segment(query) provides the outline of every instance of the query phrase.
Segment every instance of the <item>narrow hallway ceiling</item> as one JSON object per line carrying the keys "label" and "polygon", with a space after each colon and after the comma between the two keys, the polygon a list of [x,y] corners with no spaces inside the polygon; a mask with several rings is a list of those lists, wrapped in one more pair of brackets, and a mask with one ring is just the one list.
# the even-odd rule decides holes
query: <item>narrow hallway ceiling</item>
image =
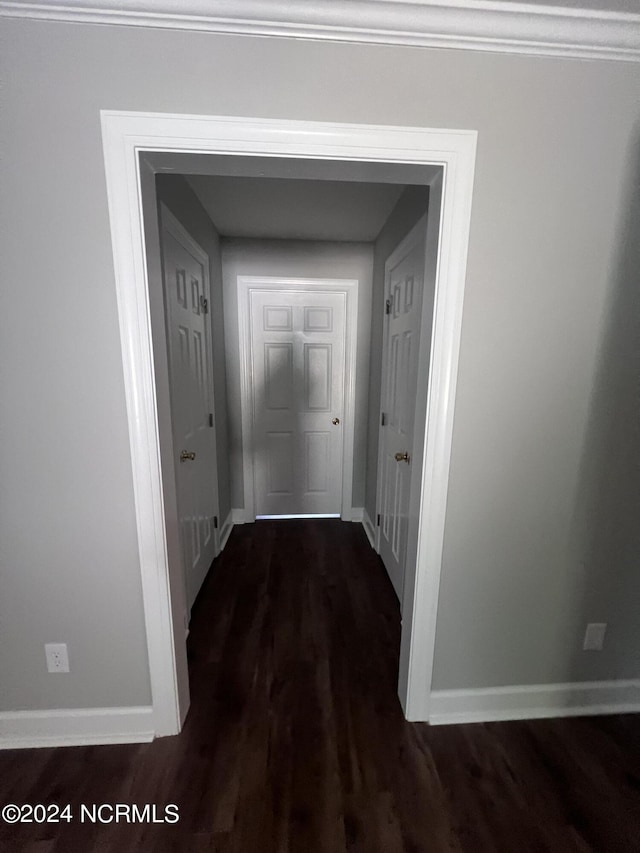
{"label": "narrow hallway ceiling", "polygon": [[404,186],[390,183],[359,183],[343,181],[302,180],[218,176],[192,176],[187,179],[221,236],[257,238],[369,242],[375,239],[402,193]]}

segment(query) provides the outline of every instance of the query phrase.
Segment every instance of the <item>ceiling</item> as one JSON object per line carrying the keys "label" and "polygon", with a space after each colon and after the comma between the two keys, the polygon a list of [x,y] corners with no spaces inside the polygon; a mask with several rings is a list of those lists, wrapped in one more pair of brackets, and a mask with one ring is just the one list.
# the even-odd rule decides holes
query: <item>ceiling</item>
{"label": "ceiling", "polygon": [[398,200],[405,187],[389,183],[360,183],[344,181],[296,180],[273,178],[214,176],[191,176],[187,179],[221,236],[255,238],[369,242],[375,239]]}

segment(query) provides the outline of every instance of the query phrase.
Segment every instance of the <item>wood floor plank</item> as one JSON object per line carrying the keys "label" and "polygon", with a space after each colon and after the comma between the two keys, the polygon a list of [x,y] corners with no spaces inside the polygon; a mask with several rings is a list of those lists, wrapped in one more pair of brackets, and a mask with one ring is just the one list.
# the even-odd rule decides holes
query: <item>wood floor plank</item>
{"label": "wood floor plank", "polygon": [[75,812],[82,803],[155,804],[159,811],[174,802],[180,811],[180,823],[46,824],[0,824],[0,853],[313,853],[640,853],[640,717],[633,716],[432,727],[405,722],[396,693],[401,623],[397,599],[378,557],[369,546],[361,526],[333,520],[262,521],[235,528],[222,556],[216,560],[194,607],[188,645],[192,703],[183,733],[148,744],[0,752],[0,803],[71,803]]}

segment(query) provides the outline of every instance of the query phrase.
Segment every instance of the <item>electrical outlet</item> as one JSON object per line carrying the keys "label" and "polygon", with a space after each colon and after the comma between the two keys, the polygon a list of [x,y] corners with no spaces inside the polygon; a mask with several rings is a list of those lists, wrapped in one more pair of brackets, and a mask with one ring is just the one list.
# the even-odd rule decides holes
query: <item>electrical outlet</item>
{"label": "electrical outlet", "polygon": [[66,643],[50,643],[45,645],[45,650],[48,672],[55,673],[69,672],[68,650]]}
{"label": "electrical outlet", "polygon": [[586,628],[583,645],[583,650],[592,650],[599,651],[603,649],[605,634],[607,626],[607,623],[588,623]]}

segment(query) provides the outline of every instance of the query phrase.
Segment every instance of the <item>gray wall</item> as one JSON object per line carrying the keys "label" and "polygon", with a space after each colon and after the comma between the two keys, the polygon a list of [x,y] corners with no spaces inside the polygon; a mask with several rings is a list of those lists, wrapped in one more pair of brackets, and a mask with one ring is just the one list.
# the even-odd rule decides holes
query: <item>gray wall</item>
{"label": "gray wall", "polygon": [[227,518],[231,508],[230,472],[229,459],[229,439],[227,417],[227,399],[222,276],[220,239],[215,227],[193,191],[182,175],[158,175],[156,181],[158,200],[164,202],[189,233],[209,256],[209,267],[211,294],[211,310],[213,373],[216,428],[216,448],[218,472],[219,511],[221,523]]}
{"label": "gray wall", "polygon": [[[638,394],[624,402],[632,332],[625,332],[626,348],[614,343],[609,323],[628,322],[637,291],[638,173],[640,66],[630,64],[233,36],[5,19],[2,153],[0,364],[2,369],[0,699],[2,709],[144,704],[149,694],[123,382],[98,109],[240,115],[478,129],[479,139],[436,651],[436,687],[445,688],[639,675],[640,634],[632,604],[639,592],[628,520],[613,521],[610,512],[638,500],[632,480],[621,484],[606,473],[613,447],[621,456],[614,470],[628,471],[637,440],[618,441],[610,416],[638,403]],[[608,653],[584,655],[578,651],[585,620],[609,621]],[[67,676],[46,675],[42,643],[68,641],[72,672]],[[615,496],[600,500],[602,477]]]}
{"label": "gray wall", "polygon": [[264,275],[269,276],[355,279],[359,280],[358,329],[356,364],[355,440],[352,506],[363,507],[365,483],[369,361],[370,345],[373,245],[369,243],[355,243],[233,239],[222,239],[222,263],[224,287],[225,321],[225,333],[227,344],[227,377],[229,393],[229,416],[231,447],[231,478],[233,507],[244,508],[243,468],[242,455],[237,285],[237,275]]}
{"label": "gray wall", "polygon": [[369,392],[369,406],[367,435],[365,507],[371,521],[375,524],[378,455],[378,445],[380,421],[380,404],[384,310],[385,262],[394,250],[428,209],[429,191],[428,187],[406,187],[374,243],[373,289],[372,302],[370,377]]}
{"label": "gray wall", "polygon": [[[640,529],[640,198],[640,154],[636,122],[618,166],[624,166],[622,181],[616,169],[591,170],[584,185],[590,196],[582,213],[538,230],[530,261],[539,284],[527,292],[514,280],[515,293],[496,293],[495,282],[487,282],[486,328],[470,329],[470,318],[478,309],[471,289],[465,309],[463,387],[458,394],[444,567],[438,614],[434,681],[439,688],[636,678],[640,675],[640,632],[638,628]],[[586,622],[608,622],[604,651],[583,652],[582,644]],[[463,488],[470,488],[464,518],[456,510]],[[542,267],[541,252],[552,256],[554,266]],[[609,192],[617,191],[617,203],[609,205]],[[489,394],[496,406],[492,412],[487,407]],[[601,214],[610,221],[593,222]]]}

